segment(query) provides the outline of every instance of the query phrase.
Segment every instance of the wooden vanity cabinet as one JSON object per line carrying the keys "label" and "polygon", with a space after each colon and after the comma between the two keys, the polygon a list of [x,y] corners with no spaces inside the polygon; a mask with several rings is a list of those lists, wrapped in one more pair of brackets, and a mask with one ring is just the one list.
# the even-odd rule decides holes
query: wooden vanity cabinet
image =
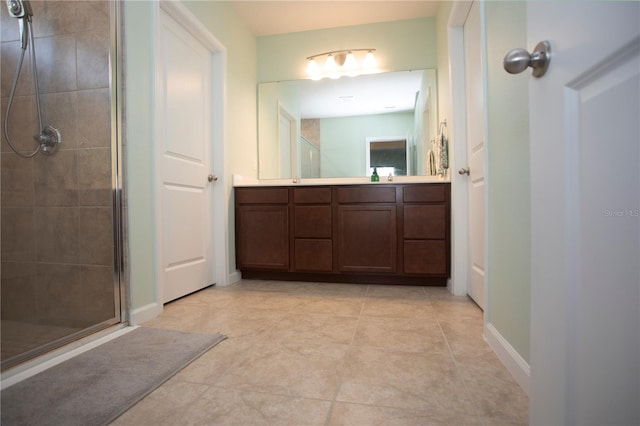
{"label": "wooden vanity cabinet", "polygon": [[237,252],[237,267],[241,270],[248,269],[289,271],[289,190],[285,187],[267,187],[265,188],[244,188],[235,191],[236,213],[236,246],[242,249]]}
{"label": "wooden vanity cabinet", "polygon": [[419,274],[439,276],[443,275],[450,276],[450,263],[449,259],[450,247],[450,239],[449,235],[450,225],[450,191],[443,185],[423,185],[419,186],[406,186],[402,188],[403,222],[403,273],[408,274]]}
{"label": "wooden vanity cabinet", "polygon": [[293,270],[299,272],[333,272],[333,227],[331,201],[331,187],[305,187],[303,188],[293,188],[293,251],[292,255],[293,263]]}
{"label": "wooden vanity cabinet", "polygon": [[445,285],[450,273],[450,183],[434,184],[399,184],[285,187],[239,187],[235,188],[236,208],[236,252],[237,266],[246,278],[280,279],[285,280],[397,284]]}
{"label": "wooden vanity cabinet", "polygon": [[397,269],[397,247],[396,188],[392,186],[353,186],[337,188],[338,254],[338,268],[340,272],[383,273],[395,273]]}

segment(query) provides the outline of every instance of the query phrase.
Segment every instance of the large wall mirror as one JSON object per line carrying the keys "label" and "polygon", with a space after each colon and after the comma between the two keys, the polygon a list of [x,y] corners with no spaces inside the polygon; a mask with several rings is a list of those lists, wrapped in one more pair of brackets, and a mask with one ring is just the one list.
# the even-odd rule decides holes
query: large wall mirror
{"label": "large wall mirror", "polygon": [[310,178],[359,177],[370,175],[375,166],[385,174],[415,176],[426,175],[428,168],[428,154],[437,135],[437,110],[436,71],[432,69],[393,72],[320,80],[302,80],[262,83],[258,85],[258,154],[260,179],[291,178]]}

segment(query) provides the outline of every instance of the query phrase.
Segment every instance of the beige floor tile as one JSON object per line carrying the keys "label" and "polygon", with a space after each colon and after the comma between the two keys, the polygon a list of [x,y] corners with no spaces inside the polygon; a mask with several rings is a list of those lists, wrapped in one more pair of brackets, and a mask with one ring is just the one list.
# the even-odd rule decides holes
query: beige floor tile
{"label": "beige floor tile", "polygon": [[361,316],[353,343],[354,346],[359,346],[406,352],[444,352],[449,351],[438,322],[432,319],[410,320],[403,318],[382,318]]}
{"label": "beige floor tile", "polygon": [[319,343],[324,342],[337,343],[349,345],[352,341],[355,333],[358,322],[358,317],[347,317],[319,314],[290,314],[276,323],[272,328],[265,332],[265,337],[275,341],[307,341]]}
{"label": "beige floor tile", "polygon": [[464,318],[458,319],[453,318],[445,320],[438,320],[446,339],[451,349],[452,354],[457,355],[472,354],[492,353],[492,350],[484,339],[483,334],[483,328],[481,324],[474,320],[468,321]]}
{"label": "beige floor tile", "polygon": [[449,292],[448,287],[443,287],[432,286],[428,287],[424,287],[425,294],[428,300],[448,300],[452,301],[464,299],[468,299],[468,296],[456,296]]}
{"label": "beige floor tile", "polygon": [[314,283],[291,281],[253,280],[243,280],[240,284],[239,289],[246,290],[255,290],[263,292],[289,293],[290,294],[306,294],[312,291]]}
{"label": "beige floor tile", "polygon": [[350,352],[344,377],[336,401],[410,409],[429,410],[436,415],[461,414],[473,414],[473,407],[467,398],[463,383],[449,354],[416,354],[384,351],[376,349],[353,347]]}
{"label": "beige floor tile", "polygon": [[410,318],[419,319],[434,318],[432,309],[429,303],[426,299],[419,300],[390,298],[376,298],[374,297],[365,299],[361,314],[365,316],[376,317]]}
{"label": "beige floor tile", "polygon": [[483,311],[468,297],[457,298],[450,300],[443,299],[435,300],[431,300],[431,305],[437,317],[443,319],[458,319],[462,318],[478,320],[481,324],[483,317]]}
{"label": "beige floor tile", "polygon": [[185,381],[208,384],[236,389],[275,393],[285,395],[322,399],[331,399],[337,390],[349,346],[344,344],[324,343],[316,343],[308,341],[278,341],[245,338],[243,339],[229,339],[219,345],[221,350],[211,351],[186,368],[176,376]]}
{"label": "beige floor tile", "polygon": [[117,419],[110,424],[120,426],[173,425],[180,424],[188,408],[197,400],[201,397],[208,388],[208,385],[181,382],[174,379],[164,384]]}
{"label": "beige floor tile", "polygon": [[519,424],[526,424],[528,420],[528,397],[501,363],[494,353],[487,353],[476,356],[456,356],[459,370],[464,381],[466,388],[480,415],[493,418],[497,420]]}
{"label": "beige floor tile", "polygon": [[310,295],[305,297],[299,304],[292,308],[292,312],[303,313],[330,314],[332,315],[357,317],[361,313],[364,302],[364,298],[360,297],[355,297]]}
{"label": "beige floor tile", "polygon": [[331,283],[314,283],[313,287],[310,288],[310,294],[328,296],[353,297],[365,297],[369,286],[365,284],[353,284]]}
{"label": "beige floor tile", "polygon": [[518,425],[527,423],[528,399],[483,339],[483,312],[467,297],[453,296],[444,288],[428,287],[361,285],[244,280],[228,287],[211,287],[166,305],[163,314],[144,325],[192,332],[221,333],[229,337],[196,360],[117,420],[118,425],[175,424],[291,425],[314,424],[351,425]]}
{"label": "beige floor tile", "polygon": [[268,425],[272,426],[309,425],[324,425],[331,405],[330,401],[315,400],[263,393],[246,391],[241,391],[212,387],[205,392],[188,410],[178,424],[183,425]]}
{"label": "beige floor tile", "polygon": [[483,420],[479,417],[463,415],[435,415],[429,411],[412,410],[393,408],[372,406],[357,404],[341,403],[339,402],[334,405],[328,425],[333,426],[415,426],[419,425],[424,426],[451,426],[484,425]]}
{"label": "beige floor tile", "polygon": [[369,285],[367,297],[383,297],[407,299],[425,299],[425,292],[423,286],[411,286],[389,285]]}

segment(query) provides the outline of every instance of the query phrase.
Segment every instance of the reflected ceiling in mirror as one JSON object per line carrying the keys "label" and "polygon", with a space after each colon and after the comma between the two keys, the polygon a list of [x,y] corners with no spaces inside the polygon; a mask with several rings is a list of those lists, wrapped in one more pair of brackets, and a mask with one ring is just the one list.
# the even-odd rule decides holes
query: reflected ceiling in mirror
{"label": "reflected ceiling in mirror", "polygon": [[420,90],[423,77],[423,71],[400,72],[365,75],[353,78],[345,77],[336,80],[326,79],[317,81],[305,80],[298,82],[300,92],[300,112],[301,118],[319,118],[353,116],[389,113],[389,112],[410,111],[414,109],[416,100],[416,95]]}
{"label": "reflected ceiling in mirror", "polygon": [[436,89],[436,70],[429,69],[364,75],[337,79],[284,81],[258,84],[258,135],[259,179],[300,177],[305,178],[357,177],[366,175],[367,149],[366,140],[372,138],[405,138],[407,142],[407,153],[410,158],[409,175],[424,175],[426,154],[437,130]]}

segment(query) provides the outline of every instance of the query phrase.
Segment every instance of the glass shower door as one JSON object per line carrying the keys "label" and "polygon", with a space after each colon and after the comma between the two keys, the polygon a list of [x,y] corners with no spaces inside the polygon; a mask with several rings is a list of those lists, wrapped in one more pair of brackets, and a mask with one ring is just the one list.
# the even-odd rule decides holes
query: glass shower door
{"label": "glass shower door", "polygon": [[[119,265],[120,252],[118,154],[115,93],[116,37],[117,4],[113,2],[80,1],[30,2],[23,1],[25,8],[30,8],[33,43],[27,49],[35,49],[35,67],[30,53],[25,54],[19,79],[14,83],[23,44],[25,22],[11,13],[11,9],[1,5],[2,84],[1,89],[3,138],[0,155],[1,271],[1,357],[3,370],[33,357],[121,321]],[[39,146],[33,136],[42,126],[40,122],[49,123],[60,132],[60,142],[52,153],[42,149],[30,156]],[[39,85],[33,88],[36,71]],[[5,123],[5,113],[10,104],[10,112]]]}

